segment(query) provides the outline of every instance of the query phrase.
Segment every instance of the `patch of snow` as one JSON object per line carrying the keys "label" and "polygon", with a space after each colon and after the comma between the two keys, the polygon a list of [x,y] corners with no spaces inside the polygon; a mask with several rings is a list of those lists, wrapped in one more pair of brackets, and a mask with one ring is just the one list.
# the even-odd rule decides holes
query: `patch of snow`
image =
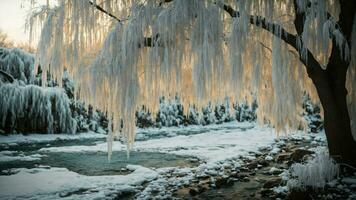
{"label": "patch of snow", "polygon": [[274,148],[270,151],[271,156],[272,155],[275,155],[279,153],[281,150],[280,148],[276,147]]}
{"label": "patch of snow", "polygon": [[129,189],[135,186],[141,185],[143,182],[153,180],[158,176],[157,172],[141,166],[127,166],[134,170],[131,174],[125,175],[97,176],[87,176],[81,175],[64,168],[52,168],[48,169],[44,168],[39,168],[27,169],[21,168],[19,173],[8,176],[0,176],[0,199],[19,198],[33,198],[38,199],[50,197],[47,195],[55,195],[49,199],[59,199],[58,194],[69,194],[76,191],[82,190],[86,190],[86,191],[81,198],[78,193],[72,198],[82,199],[82,198],[86,199],[103,198],[108,195],[115,193],[119,193],[120,190]]}
{"label": "patch of snow", "polygon": [[40,143],[49,142],[57,140],[74,140],[81,139],[102,138],[106,138],[106,135],[96,133],[92,132],[86,132],[88,133],[70,134],[27,134],[29,135],[17,134],[9,135],[5,136],[1,135],[0,138],[0,144],[7,144],[7,145],[19,143]]}
{"label": "patch of snow", "polygon": [[[18,152],[14,151],[1,151],[0,154],[0,163],[3,162],[20,161],[31,161],[40,160],[45,155],[38,154],[34,154],[27,156],[23,154],[22,153],[18,154]],[[18,155],[16,155],[17,153]]]}
{"label": "patch of snow", "polygon": [[288,181],[290,179],[290,175],[289,170],[282,170],[284,171],[280,174],[279,175],[282,179],[284,181]]}
{"label": "patch of snow", "polygon": [[275,187],[273,188],[273,192],[278,194],[282,193],[285,194],[289,192],[287,191],[289,191],[287,186],[277,186],[279,187]]}
{"label": "patch of snow", "polygon": [[274,159],[273,158],[272,156],[266,156],[265,159],[266,161],[270,161]]}

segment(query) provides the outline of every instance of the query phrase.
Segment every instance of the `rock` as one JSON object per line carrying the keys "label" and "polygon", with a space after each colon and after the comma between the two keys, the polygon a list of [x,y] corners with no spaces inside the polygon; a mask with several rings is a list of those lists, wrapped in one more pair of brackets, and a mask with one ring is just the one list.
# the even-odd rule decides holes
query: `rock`
{"label": "rock", "polygon": [[199,192],[198,188],[194,187],[195,188],[190,188],[189,190],[189,194],[193,196],[197,195],[198,193],[199,195]]}
{"label": "rock", "polygon": [[270,155],[274,155],[278,154],[281,150],[280,148],[276,147],[274,148],[270,151]]}
{"label": "rock", "polygon": [[233,180],[227,177],[217,177],[215,181],[215,184],[216,188],[220,188],[225,186],[229,186],[233,185]]}
{"label": "rock", "polygon": [[197,195],[207,190],[208,188],[208,186],[204,185],[198,185],[191,187],[189,190],[189,194],[193,196]]}
{"label": "rock", "polygon": [[265,159],[265,161],[272,161],[273,159],[273,157],[271,156],[266,156]]}
{"label": "rock", "polygon": [[308,150],[302,149],[296,149],[291,155],[291,159],[295,162],[301,162],[304,157],[304,156],[313,154],[314,152]]}
{"label": "rock", "polygon": [[342,181],[343,183],[351,185],[354,184],[356,184],[356,179],[354,178],[343,178]]}
{"label": "rock", "polygon": [[255,160],[253,161],[247,165],[247,168],[251,170],[257,168],[258,164],[258,162],[259,161]]}
{"label": "rock", "polygon": [[[261,157],[258,161],[258,164],[263,166],[264,167],[268,166],[269,165],[269,161],[273,160],[273,158],[274,157],[268,156],[267,156],[264,158]],[[268,158],[266,157],[271,157],[272,159]]]}
{"label": "rock", "polygon": [[[241,167],[239,170],[242,172],[246,172],[250,171],[250,169],[246,167]],[[256,165],[257,167],[257,164]]]}
{"label": "rock", "polygon": [[249,173],[245,172],[239,172],[241,173],[237,173],[235,176],[236,178],[241,179],[245,178],[249,176]]}
{"label": "rock", "polygon": [[312,199],[311,195],[307,192],[303,190],[296,189],[292,189],[294,190],[291,190],[287,198],[289,200],[310,200]]}
{"label": "rock", "polygon": [[247,177],[246,177],[241,180],[244,182],[249,182],[251,180]]}
{"label": "rock", "polygon": [[270,196],[273,192],[272,190],[268,189],[262,189],[260,192],[261,196],[264,197]]}
{"label": "rock", "polygon": [[283,172],[283,170],[281,169],[277,169],[279,168],[272,167],[269,171],[270,174],[277,175]]}
{"label": "rock", "polygon": [[282,178],[278,177],[279,178],[273,178],[264,183],[263,188],[272,188],[280,185],[282,181]]}
{"label": "rock", "polygon": [[341,190],[345,187],[341,184],[336,187]]}
{"label": "rock", "polygon": [[277,162],[281,162],[289,159],[291,155],[288,153],[282,153],[278,155],[277,158]]}
{"label": "rock", "polygon": [[256,175],[256,172],[253,172],[249,173],[250,176],[252,176]]}

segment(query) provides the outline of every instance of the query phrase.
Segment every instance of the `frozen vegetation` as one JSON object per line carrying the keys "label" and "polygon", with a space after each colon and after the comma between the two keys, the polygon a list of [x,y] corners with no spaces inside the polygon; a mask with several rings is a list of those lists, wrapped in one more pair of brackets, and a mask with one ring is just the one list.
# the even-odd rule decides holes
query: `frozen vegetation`
{"label": "frozen vegetation", "polygon": [[54,132],[65,132],[70,133],[75,132],[75,121],[71,118],[70,102],[63,89],[59,88],[44,88],[34,85],[20,85],[16,82],[11,84],[4,84],[0,86],[0,92],[2,95],[0,99],[0,117],[1,125],[0,127],[6,131],[16,130],[20,132],[32,132],[36,131],[53,133]]}
{"label": "frozen vegetation", "polygon": [[[6,81],[2,82],[0,88],[2,95],[0,99],[1,106],[0,129],[5,133],[18,132],[23,133],[36,132],[59,133],[70,133],[92,131],[100,133],[106,133],[108,124],[107,114],[96,109],[90,105],[86,105],[81,101],[75,99],[75,88],[74,83],[67,70],[64,71],[60,88],[58,81],[54,80],[50,72],[46,71],[46,87],[40,87],[44,84],[42,78],[44,72],[39,65],[37,69],[37,75],[33,77],[34,69],[34,56],[18,49],[12,49],[0,48],[1,58],[0,62],[2,70],[14,77],[15,81],[11,84]],[[154,127],[162,127],[217,124],[234,121],[242,122],[247,121],[251,122],[257,120],[257,112],[258,106],[255,100],[250,104],[247,101],[230,103],[228,97],[223,101],[214,103],[210,102],[199,110],[194,104],[184,108],[178,96],[172,98],[161,97],[159,100],[159,106],[157,111],[152,111],[144,105],[136,112],[136,126],[141,128]],[[319,107],[311,103],[310,99],[307,95],[304,100],[304,117],[308,124],[308,131],[317,132],[322,129],[322,121]]]}
{"label": "frozen vegetation", "polygon": [[16,79],[23,82],[24,83],[29,84],[33,82],[34,80],[33,69],[34,71],[34,55],[28,53],[22,50],[17,48],[9,49],[8,48],[0,47],[0,70],[2,70],[10,74]]}
{"label": "frozen vegetation", "polygon": [[298,188],[304,188],[308,186],[316,188],[321,188],[325,187],[326,183],[332,181],[339,173],[339,167],[332,158],[329,157],[328,153],[324,151],[325,152],[319,152],[314,158],[310,159],[307,163],[303,164],[298,163],[291,166],[291,171],[292,177],[296,178],[288,181],[289,187],[293,188],[297,187]]}

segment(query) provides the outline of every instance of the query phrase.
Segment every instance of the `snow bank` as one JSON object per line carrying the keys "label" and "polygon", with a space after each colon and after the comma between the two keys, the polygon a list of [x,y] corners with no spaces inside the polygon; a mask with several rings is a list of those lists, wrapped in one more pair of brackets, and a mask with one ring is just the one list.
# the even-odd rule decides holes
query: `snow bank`
{"label": "snow bank", "polygon": [[[50,194],[57,194],[50,199],[59,199],[61,194],[64,195],[77,191],[84,190],[85,199],[103,198],[108,194],[112,192],[118,193],[119,191],[140,185],[145,181],[149,181],[157,177],[157,172],[140,166],[131,166],[130,168],[135,170],[131,174],[125,175],[99,176],[87,176],[81,175],[64,168],[53,168],[47,169],[43,168],[23,169],[25,168],[20,169],[18,173],[8,176],[0,176],[0,199],[9,199],[11,198],[16,199],[21,198],[48,199]],[[79,199],[84,198],[74,195]]]}

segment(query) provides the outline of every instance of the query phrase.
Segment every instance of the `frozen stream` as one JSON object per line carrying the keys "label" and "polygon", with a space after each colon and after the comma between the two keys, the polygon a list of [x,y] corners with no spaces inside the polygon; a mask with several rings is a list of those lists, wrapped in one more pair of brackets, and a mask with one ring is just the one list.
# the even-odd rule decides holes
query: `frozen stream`
{"label": "frozen stream", "polygon": [[[255,127],[254,124],[233,122],[219,125],[179,127],[174,128],[150,129],[138,130],[135,146],[128,159],[126,155],[126,146],[118,141],[114,142],[112,161],[108,163],[107,158],[105,136],[91,133],[73,136],[63,135],[32,135],[24,136],[20,135],[0,136],[0,198],[13,199],[32,197],[39,199],[70,197],[73,199],[82,198],[92,199],[105,197],[114,198],[117,193],[128,190],[140,191],[143,183],[156,182],[166,170],[175,169],[184,182],[190,179],[188,175],[193,171],[206,168],[214,168],[218,163],[241,156],[245,156],[252,152],[257,152],[260,148],[272,145],[276,136],[271,129],[264,127]],[[144,198],[144,193],[139,196]]]}

